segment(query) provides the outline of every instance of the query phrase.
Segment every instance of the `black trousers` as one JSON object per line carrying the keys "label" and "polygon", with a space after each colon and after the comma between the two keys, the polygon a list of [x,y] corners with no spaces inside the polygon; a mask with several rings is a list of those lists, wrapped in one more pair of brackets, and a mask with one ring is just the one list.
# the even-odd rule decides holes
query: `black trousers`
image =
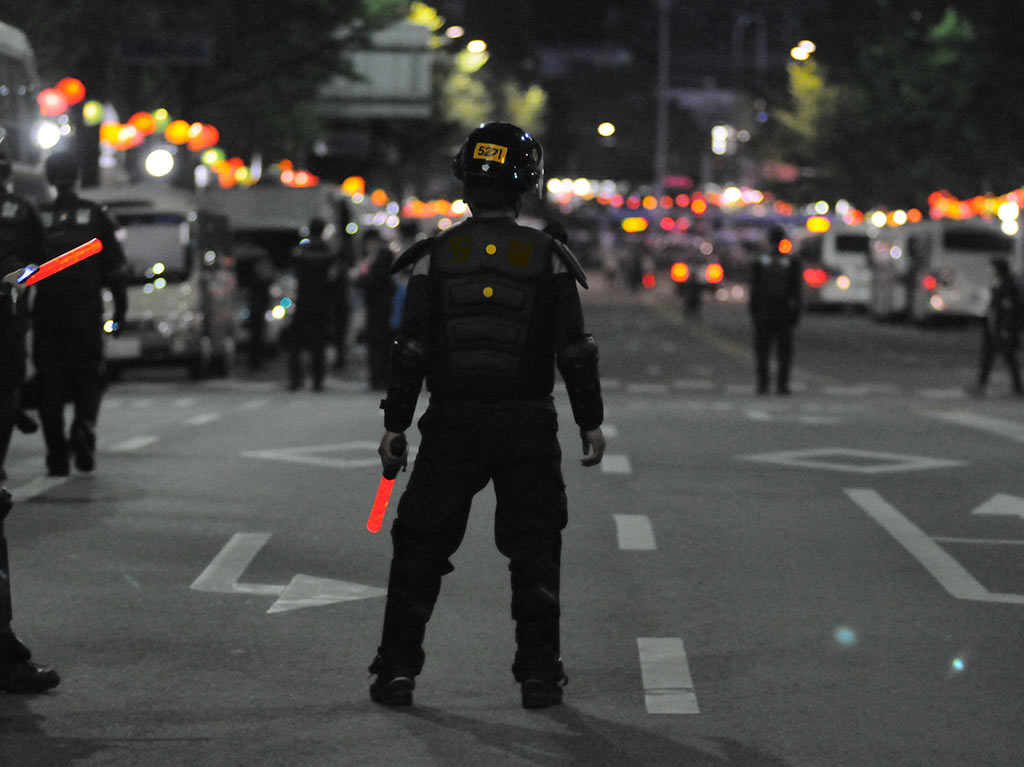
{"label": "black trousers", "polygon": [[96,334],[85,333],[69,334],[37,327],[34,341],[33,358],[37,371],[38,407],[48,457],[58,461],[69,453],[64,417],[65,402],[71,402],[74,409],[74,422],[85,424],[93,429],[97,421],[104,388],[104,370],[101,338],[97,329]]}
{"label": "black trousers", "polygon": [[1011,375],[1014,391],[1018,393],[1022,392],[1022,384],[1021,373],[1016,346],[1009,342],[1001,342],[997,339],[993,338],[991,334],[986,332],[983,337],[982,351],[979,374],[979,385],[982,387],[986,386],[993,366],[995,356],[998,354],[1005,362]]}
{"label": "black trousers", "polygon": [[766,320],[754,322],[754,340],[758,391],[767,392],[770,385],[770,357],[774,346],[777,358],[777,390],[782,391],[788,390],[793,348],[793,324],[788,320]]}
{"label": "black trousers", "polygon": [[509,559],[512,595],[511,610],[516,626],[517,650],[512,670],[517,682],[530,678],[557,679],[561,676],[559,618],[561,532],[567,524],[567,504],[561,472],[556,413],[549,402],[500,405],[432,403],[418,424],[423,439],[406,489],[401,498],[391,533],[394,546],[381,644],[377,652],[389,666],[413,677],[420,672],[424,663],[423,638],[440,589],[442,576],[454,570],[450,560],[464,537],[473,496],[493,480],[496,497],[495,538],[498,550]]}

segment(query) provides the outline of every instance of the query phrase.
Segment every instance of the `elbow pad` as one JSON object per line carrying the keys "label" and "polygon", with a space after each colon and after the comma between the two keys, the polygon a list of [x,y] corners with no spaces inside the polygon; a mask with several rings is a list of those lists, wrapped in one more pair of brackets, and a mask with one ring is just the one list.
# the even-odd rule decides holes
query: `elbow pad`
{"label": "elbow pad", "polygon": [[575,421],[580,428],[587,430],[597,428],[603,422],[603,401],[601,395],[598,368],[599,353],[597,343],[592,335],[585,334],[566,346],[558,353],[557,364],[568,391]]}
{"label": "elbow pad", "polygon": [[385,412],[385,428],[390,431],[402,432],[411,424],[426,368],[428,353],[427,347],[415,340],[406,336],[400,335],[393,342],[391,360],[392,368],[388,386],[386,399],[381,402],[381,407]]}

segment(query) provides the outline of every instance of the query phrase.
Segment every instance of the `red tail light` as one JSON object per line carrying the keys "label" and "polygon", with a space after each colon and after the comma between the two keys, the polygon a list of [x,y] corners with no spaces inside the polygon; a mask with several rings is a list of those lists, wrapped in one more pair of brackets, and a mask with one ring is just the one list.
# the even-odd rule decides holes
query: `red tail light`
{"label": "red tail light", "polygon": [[806,268],[803,274],[804,281],[812,288],[819,288],[827,281],[828,277],[826,270],[819,268]]}

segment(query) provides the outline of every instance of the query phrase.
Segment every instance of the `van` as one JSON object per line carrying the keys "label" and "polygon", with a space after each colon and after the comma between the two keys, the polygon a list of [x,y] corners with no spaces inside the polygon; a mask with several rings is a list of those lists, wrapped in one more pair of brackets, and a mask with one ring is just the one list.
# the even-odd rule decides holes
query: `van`
{"label": "van", "polygon": [[[207,206],[197,196],[183,191],[124,187],[83,190],[82,196],[105,205],[118,223],[118,237],[126,256],[128,275],[128,311],[119,333],[113,336],[112,321],[105,324],[107,368],[114,377],[125,367],[143,365],[184,365],[194,380],[210,374],[228,375],[234,362],[237,328],[237,282],[230,253],[231,237],[227,216]],[[112,304],[108,295],[108,317],[112,315]]]}
{"label": "van", "polygon": [[993,258],[1005,258],[1017,272],[1021,265],[1020,238],[1005,235],[996,223],[979,220],[955,220],[943,219],[887,228],[875,235],[872,244],[872,296],[870,312],[877,319],[896,318],[921,323],[937,317],[984,317],[987,310],[992,274],[991,262]]}
{"label": "van", "polygon": [[833,308],[842,307],[866,309],[871,299],[872,275],[870,260],[870,234],[868,228],[834,224],[825,232],[805,235],[797,242],[796,251],[803,270],[804,290],[804,304],[809,308]]}

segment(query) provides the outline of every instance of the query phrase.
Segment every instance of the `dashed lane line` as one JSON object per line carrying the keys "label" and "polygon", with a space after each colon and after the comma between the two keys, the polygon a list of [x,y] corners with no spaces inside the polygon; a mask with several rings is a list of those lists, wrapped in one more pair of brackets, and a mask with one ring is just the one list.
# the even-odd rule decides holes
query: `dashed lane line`
{"label": "dashed lane line", "polygon": [[647,515],[625,514],[614,514],[617,531],[619,550],[655,550],[656,546],[652,524],[650,519]]}
{"label": "dashed lane line", "polygon": [[638,637],[637,641],[647,712],[653,714],[696,714],[700,713],[682,639],[674,637]]}
{"label": "dashed lane line", "polygon": [[106,452],[130,452],[135,451],[156,443],[160,439],[156,436],[152,435],[141,435],[124,440],[113,445],[108,448]]}

